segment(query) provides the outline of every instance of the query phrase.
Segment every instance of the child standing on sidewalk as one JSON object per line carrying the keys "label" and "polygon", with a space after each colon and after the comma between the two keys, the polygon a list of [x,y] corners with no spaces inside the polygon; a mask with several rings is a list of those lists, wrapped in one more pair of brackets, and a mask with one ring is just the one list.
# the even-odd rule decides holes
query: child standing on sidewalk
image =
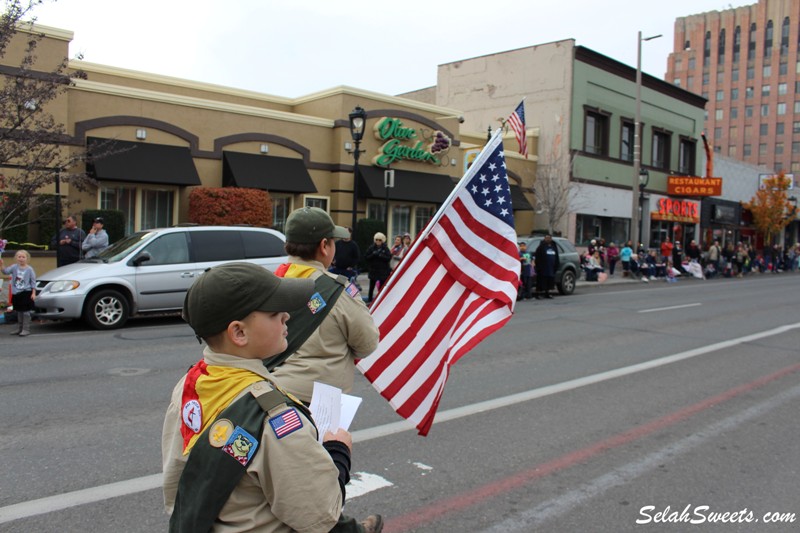
{"label": "child standing on sidewalk", "polygon": [[30,255],[26,250],[18,250],[15,255],[16,263],[6,268],[1,257],[0,260],[0,269],[5,274],[11,276],[12,304],[14,310],[17,314],[18,326],[16,330],[11,332],[12,335],[18,335],[22,337],[30,335],[31,313],[34,307],[36,280],[35,270],[29,265]]}

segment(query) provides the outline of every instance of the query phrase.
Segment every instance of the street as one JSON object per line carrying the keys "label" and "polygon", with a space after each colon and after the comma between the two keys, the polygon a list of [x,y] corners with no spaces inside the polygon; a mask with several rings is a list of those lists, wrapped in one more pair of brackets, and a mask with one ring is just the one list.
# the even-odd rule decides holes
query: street
{"label": "street", "polygon": [[[580,286],[573,296],[519,302],[512,321],[453,366],[433,429],[424,439],[397,416],[361,375],[352,394],[365,398],[354,423],[353,479],[344,513],[358,517],[380,512],[386,521],[385,532],[479,532],[688,531],[797,531],[800,511],[800,436],[795,417],[800,405],[800,317],[796,311],[800,275],[784,274],[729,279]],[[92,531],[96,533],[165,531],[167,527],[159,485],[161,424],[173,385],[201,355],[202,347],[178,317],[135,319],[125,329],[101,333],[73,323],[35,324],[30,338],[9,337],[10,325],[0,325],[0,408],[4,431],[0,435],[3,481],[0,487],[0,531],[30,532]]]}

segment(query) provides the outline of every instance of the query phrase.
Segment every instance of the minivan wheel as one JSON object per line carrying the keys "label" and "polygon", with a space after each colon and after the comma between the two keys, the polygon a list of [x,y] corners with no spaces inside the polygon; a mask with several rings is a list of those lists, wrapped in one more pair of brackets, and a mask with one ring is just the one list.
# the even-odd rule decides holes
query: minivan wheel
{"label": "minivan wheel", "polygon": [[569,295],[573,293],[575,288],[576,282],[576,277],[575,273],[571,270],[565,270],[562,276],[561,282],[559,283],[558,288],[559,293],[563,295]]}
{"label": "minivan wheel", "polygon": [[87,323],[94,328],[100,330],[120,328],[126,323],[129,317],[129,305],[127,299],[117,291],[113,290],[101,290],[91,296],[87,303],[85,308],[84,317]]}

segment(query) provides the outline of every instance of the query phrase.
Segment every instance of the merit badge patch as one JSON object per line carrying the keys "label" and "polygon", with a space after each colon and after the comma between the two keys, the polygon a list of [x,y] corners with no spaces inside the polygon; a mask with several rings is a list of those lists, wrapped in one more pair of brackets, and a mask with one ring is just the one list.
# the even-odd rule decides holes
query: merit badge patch
{"label": "merit badge patch", "polygon": [[303,427],[303,423],[294,407],[270,419],[269,423],[276,435],[278,439],[280,439]]}
{"label": "merit badge patch", "polygon": [[325,307],[327,305],[325,301],[318,292],[313,294],[307,303],[307,305],[312,314],[315,314]]}
{"label": "merit badge patch", "polygon": [[249,463],[256,451],[259,443],[254,437],[241,427],[236,426],[228,440],[222,448],[222,451],[230,455],[245,467]]}
{"label": "merit badge patch", "polygon": [[209,442],[212,447],[220,448],[227,443],[234,430],[234,425],[229,419],[219,419],[212,424],[208,434]]}
{"label": "merit badge patch", "polygon": [[182,419],[185,426],[195,433],[199,432],[202,426],[202,408],[200,403],[195,398],[185,403],[182,408]]}
{"label": "merit badge patch", "polygon": [[346,293],[351,296],[351,297],[356,298],[360,297],[360,291],[357,286],[353,283],[350,283],[345,289]]}

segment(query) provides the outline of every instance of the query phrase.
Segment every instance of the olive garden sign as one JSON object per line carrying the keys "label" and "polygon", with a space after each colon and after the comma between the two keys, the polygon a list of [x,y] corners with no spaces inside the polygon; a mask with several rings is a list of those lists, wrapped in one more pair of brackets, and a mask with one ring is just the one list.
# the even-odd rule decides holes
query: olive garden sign
{"label": "olive garden sign", "polygon": [[401,161],[416,161],[436,165],[440,164],[439,154],[446,153],[451,144],[450,138],[440,131],[435,131],[430,140],[421,139],[414,128],[405,127],[399,118],[384,117],[374,125],[374,133],[376,138],[384,142],[379,151],[372,159],[373,164],[382,167],[388,167],[392,164]]}

